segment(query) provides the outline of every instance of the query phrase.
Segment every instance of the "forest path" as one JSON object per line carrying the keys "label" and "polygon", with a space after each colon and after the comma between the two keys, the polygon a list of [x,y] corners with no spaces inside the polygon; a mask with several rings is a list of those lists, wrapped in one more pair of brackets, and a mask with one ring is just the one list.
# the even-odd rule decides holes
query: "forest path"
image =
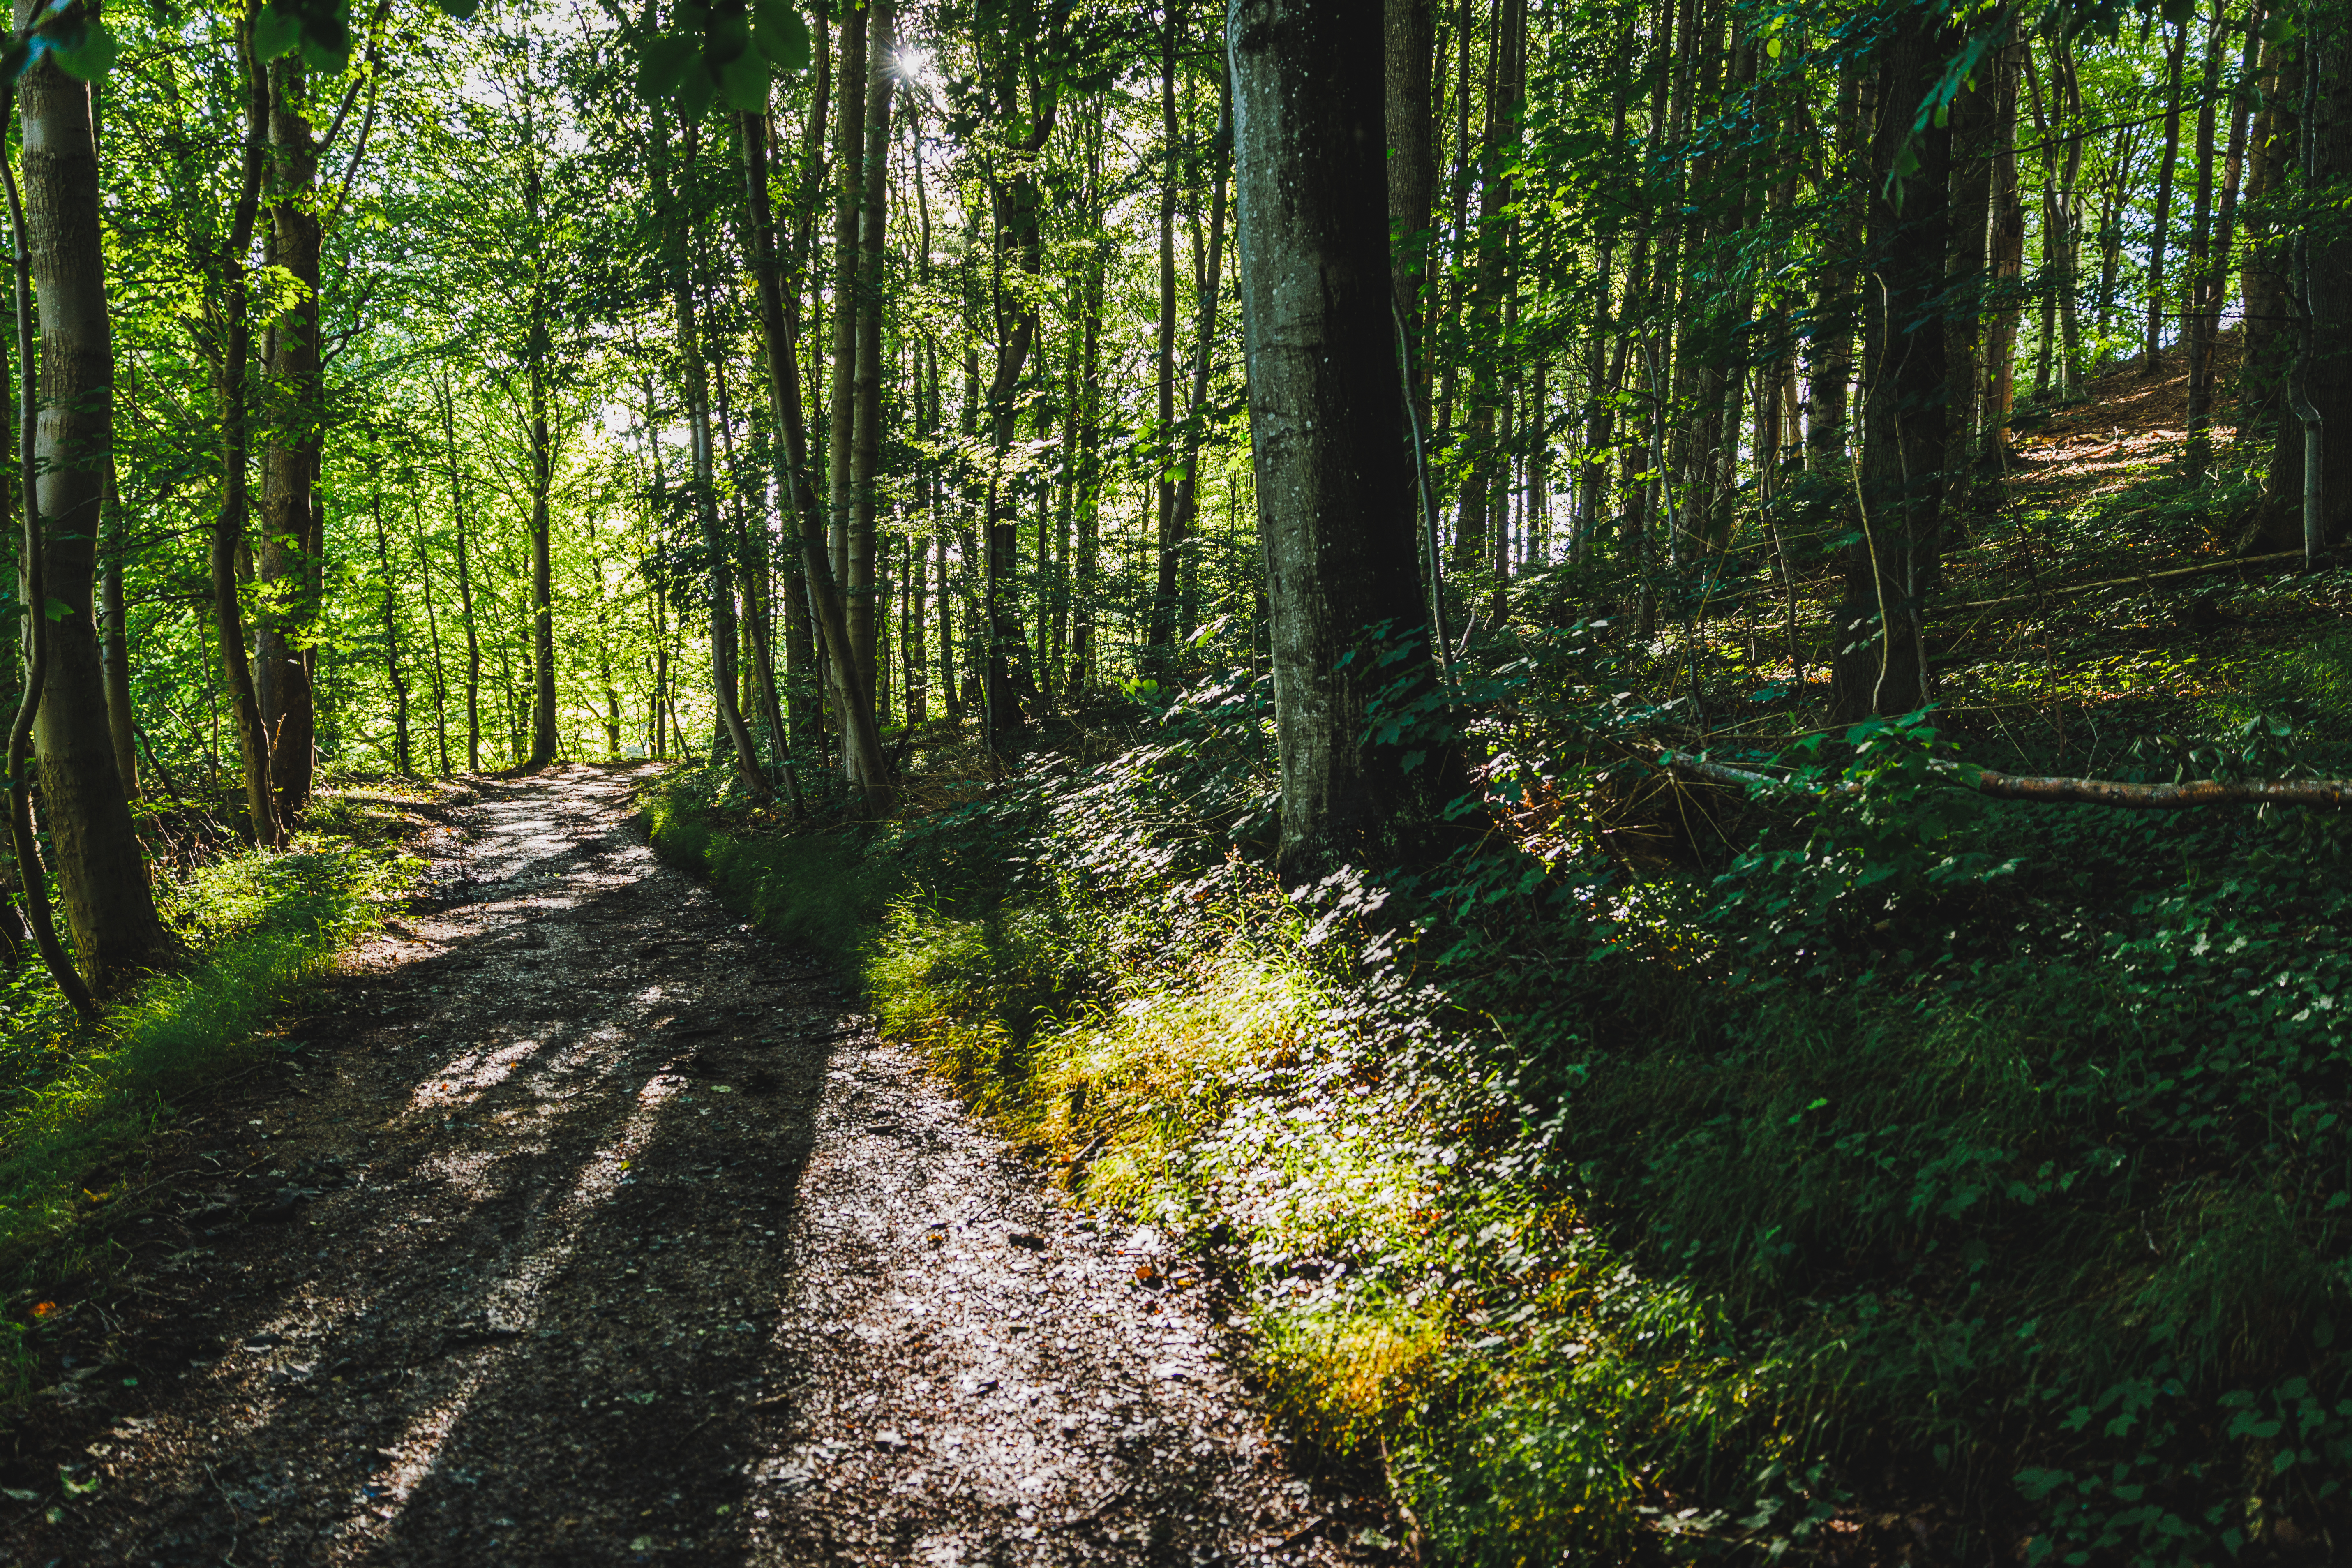
{"label": "forest path", "polygon": [[196,1179],[135,1237],[105,1342],[58,1372],[0,1462],[0,1561],[11,1563],[1008,1563],[1346,1562],[1374,1503],[1317,1496],[1277,1454],[1187,1292],[1139,1285],[1171,1269],[1148,1232],[1099,1237],[857,1016],[812,960],[754,936],[697,882],[656,860],[633,820],[633,773],[574,767],[531,779],[488,782],[406,916],[362,947],[298,1028],[309,1068],[230,1110],[188,1119]]}

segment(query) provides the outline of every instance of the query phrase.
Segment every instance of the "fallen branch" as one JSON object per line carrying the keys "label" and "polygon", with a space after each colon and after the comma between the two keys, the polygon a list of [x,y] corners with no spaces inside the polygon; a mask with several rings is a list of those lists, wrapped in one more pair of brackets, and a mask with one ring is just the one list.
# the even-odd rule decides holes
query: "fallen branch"
{"label": "fallen branch", "polygon": [[2147,587],[2158,584],[2232,571],[2247,567],[2304,561],[2306,557],[2302,550],[2255,556],[2241,557],[2189,567],[2100,581],[2060,586],[1987,600],[1924,606],[1927,613],[1978,611],[2042,601],[2049,598],[2117,587]]}
{"label": "fallen branch", "polygon": [[[2352,808],[2352,779],[2226,781],[2207,779],[2168,784],[2138,784],[2088,778],[2019,775],[1940,760],[1931,763],[1932,771],[1949,779],[1955,787],[1970,788],[1992,797],[2050,804],[2092,804],[2134,809],[2164,810],[2240,804],[2300,805],[2326,809]],[[1719,783],[1803,794],[1856,795],[1863,787],[1856,781],[1843,780],[1815,787],[1671,751],[1659,752],[1658,763]]]}

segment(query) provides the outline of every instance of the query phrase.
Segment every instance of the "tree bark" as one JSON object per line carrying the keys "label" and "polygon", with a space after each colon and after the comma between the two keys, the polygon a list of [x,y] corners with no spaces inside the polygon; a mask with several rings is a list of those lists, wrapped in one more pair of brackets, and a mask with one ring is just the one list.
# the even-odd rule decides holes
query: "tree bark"
{"label": "tree bark", "polygon": [[320,522],[315,514],[324,407],[319,346],[321,229],[317,209],[317,153],[312,127],[305,114],[306,74],[298,54],[271,62],[266,68],[269,100],[268,253],[273,264],[289,274],[298,292],[292,305],[271,327],[265,375],[270,437],[264,450],[259,548],[256,552],[255,679],[257,699],[270,738],[271,773],[281,823],[298,821],[313,790],[316,721],[315,700],[301,634],[311,617],[309,587]]}
{"label": "tree bark", "polygon": [[845,596],[852,637],[865,689],[875,693],[877,711],[887,705],[878,695],[887,685],[887,670],[877,663],[877,627],[884,617],[877,580],[875,521],[877,473],[882,423],[883,331],[888,148],[891,105],[897,68],[892,0],[867,0],[867,80],[865,89],[856,309],[854,399]]}
{"label": "tree bark", "polygon": [[2182,71],[2187,38],[2186,21],[2176,26],[2167,51],[2166,121],[2153,215],[2147,286],[2147,310],[2143,362],[2144,369],[2154,371],[2161,367],[2161,332],[2165,316],[2164,277],[2179,142]]}
{"label": "tree bark", "polygon": [[811,479],[793,324],[787,312],[770,192],[764,113],[755,111],[738,117],[746,175],[751,261],[760,303],[760,318],[772,416],[782,437],[778,453],[787,525],[795,531],[806,596],[833,668],[844,731],[844,751],[852,755],[846,771],[861,790],[868,811],[877,815],[888,807],[887,768],[870,693],[861,687],[847,616],[832,573],[821,499]]}
{"label": "tree bark", "polygon": [[[2352,179],[2352,43],[2340,26],[2305,39],[2298,153],[2306,204],[2301,224],[2288,237],[2290,268],[2285,307],[2294,357],[2283,382],[2284,398],[2265,495],[2248,549],[2325,546],[2342,539],[2352,518],[2352,290],[2343,280],[2352,273],[2352,238],[2340,225],[2317,223],[2312,215],[2340,209]],[[2306,469],[2307,444],[2318,440],[2317,462]]]}
{"label": "tree bark", "polygon": [[1367,646],[1384,624],[1397,630],[1421,625],[1404,449],[1397,437],[1405,419],[1390,327],[1381,37],[1344,8],[1309,0],[1231,0],[1226,32],[1234,97],[1236,178],[1255,489],[1267,581],[1282,805],[1278,868],[1289,880],[1318,874],[1338,862],[1385,859],[1427,826],[1429,814],[1402,746],[1366,738],[1373,694],[1394,682],[1434,679],[1427,640],[1407,637],[1394,647],[1395,663],[1379,668]]}
{"label": "tree bark", "polygon": [[[1929,129],[1916,142],[1916,165],[1897,186],[1895,176],[1912,132],[1909,114],[1892,111],[1879,120],[1868,163],[1871,296],[1865,301],[1867,366],[1861,470],[1862,537],[1850,548],[1832,671],[1834,720],[1846,723],[1871,712],[1905,714],[1928,700],[1919,607],[1937,570],[1947,420],[1943,326],[1937,306],[1948,249],[1949,130]],[[1942,58],[1932,14],[1916,8],[1905,11],[1879,52],[1878,101],[1892,107],[1920,102],[1935,80]]]}

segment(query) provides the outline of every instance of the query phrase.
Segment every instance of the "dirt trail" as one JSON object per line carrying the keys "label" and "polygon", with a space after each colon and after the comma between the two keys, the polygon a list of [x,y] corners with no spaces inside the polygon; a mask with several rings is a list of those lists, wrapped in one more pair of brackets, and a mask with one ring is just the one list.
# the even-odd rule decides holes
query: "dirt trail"
{"label": "dirt trail", "polygon": [[1369,1500],[1320,1494],[1289,1467],[1219,1356],[1217,1336],[1149,1233],[1097,1235],[857,1018],[816,964],[740,927],[702,887],[656,860],[630,820],[633,774],[582,769],[485,786],[409,913],[362,950],[298,1028],[305,1070],[174,1133],[192,1167],[167,1213],[122,1232],[134,1255],[121,1288],[78,1318],[100,1326],[11,1433],[0,1468],[0,1561],[11,1563],[978,1563],[1368,1561],[1387,1519]]}

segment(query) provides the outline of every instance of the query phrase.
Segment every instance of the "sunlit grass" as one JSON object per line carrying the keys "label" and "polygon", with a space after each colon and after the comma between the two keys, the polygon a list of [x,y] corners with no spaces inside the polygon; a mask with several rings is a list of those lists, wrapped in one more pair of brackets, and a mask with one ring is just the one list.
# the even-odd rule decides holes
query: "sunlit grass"
{"label": "sunlit grass", "polygon": [[149,979],[92,1026],[79,1026],[34,965],[11,979],[5,1034],[0,1034],[0,1267],[14,1288],[71,1272],[84,1261],[83,1220],[133,1205],[142,1194],[124,1187],[117,1163],[172,1114],[174,1101],[272,1051],[266,1029],[274,1015],[375,920],[376,901],[410,879],[415,861],[356,849],[322,847],[315,842],[291,854],[247,851],[206,865],[164,892],[165,910],[193,953],[184,968]]}

